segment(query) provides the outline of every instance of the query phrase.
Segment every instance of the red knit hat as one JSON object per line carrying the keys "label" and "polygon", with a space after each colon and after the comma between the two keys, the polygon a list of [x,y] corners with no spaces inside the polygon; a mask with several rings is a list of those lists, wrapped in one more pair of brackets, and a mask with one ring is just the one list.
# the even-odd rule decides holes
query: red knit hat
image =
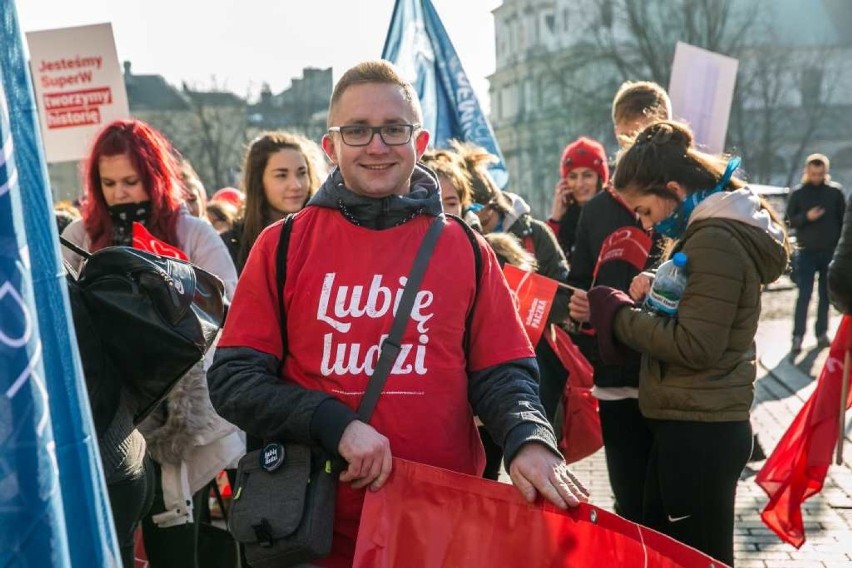
{"label": "red knit hat", "polygon": [[584,137],[581,137],[566,146],[563,152],[560,164],[562,177],[565,178],[571,170],[581,167],[589,168],[597,173],[602,184],[606,184],[609,177],[609,171],[607,161],[606,151],[602,144],[592,139]]}
{"label": "red knit hat", "polygon": [[225,187],[215,192],[210,199],[210,202],[217,201],[221,201],[229,203],[238,208],[241,206],[245,199],[243,192],[235,188],[229,187]]}

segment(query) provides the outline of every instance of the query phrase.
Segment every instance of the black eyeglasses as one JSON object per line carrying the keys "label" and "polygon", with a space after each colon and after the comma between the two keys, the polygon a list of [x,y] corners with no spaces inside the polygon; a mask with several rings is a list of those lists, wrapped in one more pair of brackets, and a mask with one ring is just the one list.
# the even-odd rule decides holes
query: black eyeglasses
{"label": "black eyeglasses", "polygon": [[397,146],[407,144],[411,139],[414,130],[420,128],[421,124],[391,124],[380,126],[354,125],[330,127],[327,132],[338,132],[346,145],[358,147],[369,145],[372,141],[374,136],[378,133],[384,144],[388,146]]}

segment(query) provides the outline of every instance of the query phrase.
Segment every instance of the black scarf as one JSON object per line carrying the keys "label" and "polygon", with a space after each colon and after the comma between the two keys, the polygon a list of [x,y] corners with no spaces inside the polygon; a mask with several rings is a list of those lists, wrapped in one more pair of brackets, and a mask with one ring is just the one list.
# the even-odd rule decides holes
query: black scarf
{"label": "black scarf", "polygon": [[107,209],[113,225],[113,233],[112,244],[119,246],[132,246],[133,237],[132,234],[132,228],[133,222],[138,222],[144,225],[147,221],[151,210],[151,201],[142,201],[142,202],[122,204],[110,206]]}

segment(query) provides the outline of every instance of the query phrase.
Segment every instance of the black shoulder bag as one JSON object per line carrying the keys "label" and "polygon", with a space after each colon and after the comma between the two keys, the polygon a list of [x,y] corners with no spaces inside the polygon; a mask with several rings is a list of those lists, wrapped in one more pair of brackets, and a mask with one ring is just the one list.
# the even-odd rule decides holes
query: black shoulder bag
{"label": "black shoulder bag", "polygon": [[[239,462],[234,500],[230,511],[229,528],[236,540],[244,545],[246,557],[253,568],[281,568],[305,563],[328,555],[331,550],[336,492],[340,468],[335,466],[336,460],[319,447],[302,444],[273,442],[245,455]],[[378,361],[358,408],[359,420],[368,423],[385,383],[401,349],[400,345],[420,284],[445,221],[440,215],[431,224],[419,248],[388,336],[383,343]]]}
{"label": "black shoulder bag", "polygon": [[[134,404],[134,423],[140,423],[191,367],[200,361],[215,339],[224,322],[225,314],[224,285],[220,279],[191,263],[124,246],[107,247],[91,253],[60,236],[62,244],[86,260],[76,279],[70,272],[67,278],[75,323],[85,320],[86,326],[78,326],[81,357],[87,377],[96,375],[103,380],[122,381]],[[110,360],[115,374],[97,372],[96,361]],[[97,419],[99,398],[95,397],[95,415]]]}

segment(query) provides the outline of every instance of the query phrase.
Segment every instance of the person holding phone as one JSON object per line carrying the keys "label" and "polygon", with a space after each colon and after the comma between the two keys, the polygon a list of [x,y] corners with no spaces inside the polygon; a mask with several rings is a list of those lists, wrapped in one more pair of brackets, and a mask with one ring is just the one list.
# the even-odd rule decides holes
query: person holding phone
{"label": "person holding phone", "polygon": [[569,263],[576,239],[577,227],[582,207],[593,197],[602,190],[609,178],[609,169],[607,163],[606,151],[602,144],[590,138],[581,137],[566,145],[560,161],[560,178],[555,187],[551,216],[548,220],[548,225],[553,231]]}

